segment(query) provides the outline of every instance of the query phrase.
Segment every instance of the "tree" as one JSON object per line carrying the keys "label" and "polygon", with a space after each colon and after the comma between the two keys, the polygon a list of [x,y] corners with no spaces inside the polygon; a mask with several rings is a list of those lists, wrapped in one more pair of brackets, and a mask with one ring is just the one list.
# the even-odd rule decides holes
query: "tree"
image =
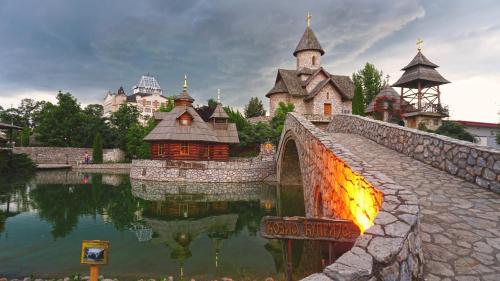
{"label": "tree", "polygon": [[372,64],[367,62],[362,70],[360,70],[352,76],[357,75],[362,86],[364,99],[364,108],[366,108],[376,95],[379,93],[383,86],[382,79],[383,72],[376,69],[376,67]]}
{"label": "tree", "polygon": [[246,118],[248,118],[260,116],[265,116],[266,112],[264,109],[263,105],[261,100],[260,100],[256,97],[252,97],[249,102],[245,107],[244,112]]}
{"label": "tree", "polygon": [[279,102],[278,107],[275,112],[275,116],[273,117],[271,121],[271,125],[275,132],[274,140],[273,140],[276,145],[279,141],[280,136],[283,129],[284,123],[286,118],[286,114],[294,111],[295,107],[293,103],[289,103]]}
{"label": "tree", "polygon": [[97,132],[94,138],[93,145],[92,159],[93,163],[99,164],[103,162],[103,145],[101,133]]}
{"label": "tree", "polygon": [[112,127],[117,138],[118,147],[127,152],[127,133],[130,127],[134,125],[139,123],[139,119],[140,113],[135,106],[126,104],[122,104],[118,110],[111,115],[110,120]]}
{"label": "tree", "polygon": [[352,113],[355,115],[359,115],[364,116],[365,114],[365,109],[364,96],[363,89],[362,78],[359,74],[353,73],[352,77],[354,84],[354,94],[352,102]]}
{"label": "tree", "polygon": [[126,147],[127,157],[130,159],[136,158],[143,159],[150,158],[150,144],[143,139],[156,125],[154,120],[150,119],[145,127],[140,125],[141,124],[136,123],[131,126],[127,132],[126,137]]}
{"label": "tree", "polygon": [[497,133],[496,138],[497,145],[498,144],[500,144],[500,133]]}
{"label": "tree", "polygon": [[77,101],[69,92],[65,93],[59,92],[57,96],[58,104],[54,105],[50,103],[45,104],[40,115],[40,124],[35,130],[38,134],[38,139],[46,145],[53,146],[68,146],[77,147],[81,146],[82,132],[82,128],[81,107]]}
{"label": "tree", "polygon": [[435,131],[435,133],[447,136],[453,138],[466,141],[475,142],[475,137],[464,129],[466,127],[459,123],[450,121],[443,121],[442,125]]}
{"label": "tree", "polygon": [[208,107],[213,110],[217,107],[218,103],[217,101],[212,98],[211,97],[208,101]]}
{"label": "tree", "polygon": [[167,101],[166,105],[161,105],[159,109],[158,108],[158,112],[170,112],[175,106],[175,102],[173,98],[174,97],[167,97],[168,101]]}
{"label": "tree", "polygon": [[24,127],[20,135],[20,145],[25,147],[29,146],[30,129],[28,127]]}

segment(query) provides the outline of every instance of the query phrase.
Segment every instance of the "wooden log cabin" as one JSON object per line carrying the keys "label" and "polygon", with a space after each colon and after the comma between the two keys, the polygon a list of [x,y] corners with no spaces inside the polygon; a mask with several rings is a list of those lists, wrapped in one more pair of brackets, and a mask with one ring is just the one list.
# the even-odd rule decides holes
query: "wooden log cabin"
{"label": "wooden log cabin", "polygon": [[180,94],[174,97],[175,107],[169,112],[155,112],[154,117],[159,124],[144,138],[151,144],[151,158],[159,160],[209,160],[224,161],[229,159],[229,149],[230,145],[239,143],[239,140],[235,123],[228,123],[228,117],[220,103],[216,107],[208,122],[204,121],[192,106],[194,100],[187,91],[187,82],[185,79],[184,89]]}

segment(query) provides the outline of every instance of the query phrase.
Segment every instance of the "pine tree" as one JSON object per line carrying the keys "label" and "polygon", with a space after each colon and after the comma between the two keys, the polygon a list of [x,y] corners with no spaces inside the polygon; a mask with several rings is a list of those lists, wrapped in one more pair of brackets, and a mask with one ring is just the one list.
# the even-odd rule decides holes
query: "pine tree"
{"label": "pine tree", "polygon": [[94,138],[93,145],[92,159],[93,163],[98,164],[102,163],[103,161],[103,146],[102,137],[100,133],[97,133]]}
{"label": "pine tree", "polygon": [[248,118],[260,116],[265,116],[266,112],[264,109],[262,101],[256,97],[252,97],[249,102],[245,107],[244,114],[245,112],[245,117]]}
{"label": "pine tree", "polygon": [[355,75],[359,77],[359,82],[361,82],[363,92],[364,100],[364,107],[365,109],[373,99],[380,91],[383,85],[382,78],[383,72],[379,70],[372,64],[367,62],[363,69],[359,70]]}
{"label": "pine tree", "polygon": [[363,89],[362,80],[361,76],[355,73],[354,73],[352,77],[352,79],[354,83],[354,96],[352,102],[352,114],[364,116],[365,114],[365,109],[364,96]]}

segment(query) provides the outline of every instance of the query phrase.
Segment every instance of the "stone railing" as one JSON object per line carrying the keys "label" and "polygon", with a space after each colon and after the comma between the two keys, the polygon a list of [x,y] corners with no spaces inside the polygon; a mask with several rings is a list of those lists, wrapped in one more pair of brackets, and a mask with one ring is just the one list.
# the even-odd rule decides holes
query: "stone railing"
{"label": "stone railing", "polygon": [[264,181],[275,174],[275,162],[273,157],[265,156],[267,157],[258,156],[252,158],[242,159],[242,158],[226,161],[190,161],[168,160],[133,160],[130,175],[132,179],[151,181],[195,182],[253,182]]}
{"label": "stone railing", "polygon": [[389,123],[353,115],[334,115],[332,121],[326,130],[330,132],[349,133],[358,134],[389,148],[409,156],[451,174],[459,177],[500,194],[500,150],[489,148],[472,143],[458,140],[444,136],[412,129]]}
{"label": "stone railing", "polygon": [[[411,280],[421,278],[423,269],[423,256],[421,244],[419,221],[420,208],[417,195],[412,191],[405,189],[383,174],[374,170],[371,166],[334,142],[329,135],[298,114],[292,113],[287,116],[280,146],[289,133],[293,136],[302,156],[301,162],[305,198],[313,197],[315,186],[319,184],[323,193],[322,198],[326,216],[351,219],[359,225],[370,227],[356,240],[352,249],[345,253],[334,263],[326,267],[322,273],[314,274],[303,280],[329,280],[344,281],[365,280],[369,281],[380,280]],[[374,221],[364,211],[377,208]],[[346,202],[347,197],[350,203],[341,207],[348,210],[332,205]],[[379,192],[382,196],[382,202],[376,202]],[[306,205],[306,211],[310,216],[311,212]],[[283,153],[281,145],[277,153]],[[367,223],[364,219],[371,219]]]}
{"label": "stone railing", "polygon": [[[66,164],[75,165],[79,162],[84,161],[84,156],[86,152],[92,157],[92,148],[55,147],[14,147],[13,152],[17,154],[27,154],[36,164]],[[106,162],[120,162],[124,160],[124,154],[122,150],[118,149],[103,149],[103,160]]]}

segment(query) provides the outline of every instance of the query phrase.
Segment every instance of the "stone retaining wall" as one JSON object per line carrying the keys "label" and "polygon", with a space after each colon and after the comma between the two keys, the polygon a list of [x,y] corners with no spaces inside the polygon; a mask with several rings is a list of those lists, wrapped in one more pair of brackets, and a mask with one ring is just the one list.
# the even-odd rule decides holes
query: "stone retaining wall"
{"label": "stone retaining wall", "polygon": [[115,169],[120,170],[127,170],[131,169],[132,164],[130,163],[113,163],[93,164],[87,164],[77,163],[77,165],[73,167],[73,169],[80,170],[105,170],[109,169],[111,170]]}
{"label": "stone retaining wall", "polygon": [[500,150],[493,149],[468,142],[404,127],[398,125],[353,115],[334,115],[326,131],[342,133],[350,133],[357,134],[372,140],[380,144],[416,159],[455,176],[459,177],[500,194]]}
{"label": "stone retaining wall", "polygon": [[[92,157],[92,148],[55,147],[14,147],[13,152],[17,154],[28,154],[33,161],[38,164],[69,164],[74,166],[79,162],[83,162],[85,151]],[[122,150],[118,149],[103,149],[103,160],[106,162],[120,162],[124,161],[124,154]]]}
{"label": "stone retaining wall", "polygon": [[275,174],[275,162],[273,156],[264,156],[261,155],[251,158],[230,159],[229,161],[195,161],[161,160],[133,160],[130,175],[132,179],[155,181],[194,182],[254,182],[263,181]]}
{"label": "stone retaining wall", "polygon": [[[314,274],[303,280],[327,280],[346,281],[363,280],[367,281],[384,280],[421,280],[423,268],[423,256],[421,243],[419,219],[420,209],[417,195],[412,191],[405,189],[383,174],[374,170],[371,166],[334,142],[326,133],[298,114],[292,113],[287,115],[285,126],[278,150],[278,178],[282,177],[280,159],[285,151],[287,138],[296,142],[300,162],[307,216],[313,215],[315,202],[307,202],[316,197],[318,185],[320,189],[324,216],[352,219],[359,224],[365,225],[365,218],[373,219],[364,212],[374,208],[378,209],[373,222],[369,222],[370,227],[356,240],[353,248],[344,254],[332,264],[326,267],[322,273]],[[377,202],[378,194],[383,195],[381,205]]]}

